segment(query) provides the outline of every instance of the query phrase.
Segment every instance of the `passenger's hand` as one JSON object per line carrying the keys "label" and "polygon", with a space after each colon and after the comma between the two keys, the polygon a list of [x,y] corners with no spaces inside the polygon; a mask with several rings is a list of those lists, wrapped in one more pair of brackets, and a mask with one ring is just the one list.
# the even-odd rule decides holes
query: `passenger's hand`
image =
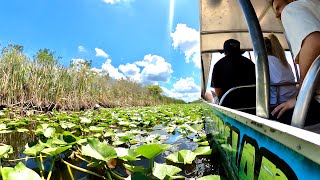
{"label": "passenger's hand", "polygon": [[270,113],[274,116],[277,114],[278,114],[277,117],[277,119],[286,111],[294,108],[296,103],[296,98],[291,98],[293,99],[290,99],[286,102],[279,105]]}

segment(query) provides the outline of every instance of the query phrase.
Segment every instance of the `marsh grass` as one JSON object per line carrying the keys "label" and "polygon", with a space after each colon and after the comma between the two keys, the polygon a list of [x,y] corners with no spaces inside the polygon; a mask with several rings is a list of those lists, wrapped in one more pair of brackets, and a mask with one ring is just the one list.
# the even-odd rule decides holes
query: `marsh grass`
{"label": "marsh grass", "polygon": [[75,110],[92,108],[97,104],[103,107],[147,106],[152,105],[174,103],[183,103],[183,101],[167,97],[160,94],[155,95],[147,88],[133,81],[124,79],[120,80],[115,80],[104,74],[100,74],[90,70],[90,65],[64,67],[58,64],[58,60],[54,57],[54,53],[46,49],[39,51],[32,61],[23,52],[23,48],[10,45],[2,50],[0,57],[0,101],[1,105],[10,106],[17,106],[35,108],[42,110],[61,109]]}

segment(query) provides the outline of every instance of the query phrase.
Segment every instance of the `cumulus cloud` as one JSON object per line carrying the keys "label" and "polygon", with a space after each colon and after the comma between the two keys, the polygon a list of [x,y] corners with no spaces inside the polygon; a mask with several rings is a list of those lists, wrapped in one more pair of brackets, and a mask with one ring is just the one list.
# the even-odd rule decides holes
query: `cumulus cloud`
{"label": "cumulus cloud", "polygon": [[200,86],[196,85],[193,78],[189,77],[185,78],[186,79],[181,78],[180,80],[173,84],[173,88],[171,90],[164,87],[162,87],[163,91],[164,94],[170,97],[171,97],[184,100],[184,101],[189,102],[196,100],[200,98]]}
{"label": "cumulus cloud", "polygon": [[74,68],[78,69],[78,70],[86,66],[87,61],[83,59],[79,58],[74,58],[71,60],[71,64],[72,64]]}
{"label": "cumulus cloud", "polygon": [[194,63],[196,67],[200,68],[200,36],[199,31],[196,30],[188,27],[187,26],[186,24],[177,24],[175,31],[176,32],[171,33],[171,37],[173,42],[172,45],[174,49],[178,49],[184,53],[186,60],[187,63],[190,63],[191,60]]}
{"label": "cumulus cloud", "polygon": [[102,67],[102,73],[110,74],[109,75],[110,77],[116,79],[126,79],[126,78],[123,74],[118,71],[118,68],[116,68],[111,64],[112,60],[111,59],[107,59],[107,60],[104,64],[103,62],[101,69]]}
{"label": "cumulus cloud", "polygon": [[78,51],[81,52],[87,52],[84,46],[78,46]]}
{"label": "cumulus cloud", "polygon": [[132,77],[139,73],[140,72],[140,68],[136,66],[138,65],[134,64],[127,63],[126,65],[121,65],[119,66],[119,70],[123,72],[125,76],[126,75],[128,77]]}
{"label": "cumulus cloud", "polygon": [[101,49],[97,48],[95,48],[97,58],[98,57],[102,57],[107,58],[110,56],[108,54]]}
{"label": "cumulus cloud", "polygon": [[144,60],[135,62],[135,64],[143,68],[141,72],[141,82],[144,84],[153,84],[160,81],[161,82],[168,82],[170,79],[171,75],[173,72],[171,64],[166,61],[163,57],[149,54],[149,55],[144,56]]}
{"label": "cumulus cloud", "polygon": [[128,3],[133,1],[135,0],[101,0],[105,3],[110,4],[125,3]]}

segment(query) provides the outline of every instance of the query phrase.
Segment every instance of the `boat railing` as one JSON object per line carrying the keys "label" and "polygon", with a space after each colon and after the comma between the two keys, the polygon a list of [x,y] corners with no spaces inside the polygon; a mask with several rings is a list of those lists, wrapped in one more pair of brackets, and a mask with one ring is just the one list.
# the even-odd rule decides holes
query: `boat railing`
{"label": "boat railing", "polygon": [[269,86],[270,80],[269,73],[269,68],[267,59],[267,55],[266,51],[262,32],[260,24],[253,7],[250,1],[244,0],[238,0],[246,20],[248,27],[253,47],[254,55],[256,59],[256,72],[260,72],[256,74],[256,85],[257,83],[256,92],[256,115],[265,118],[269,119],[269,101],[270,103],[269,96],[270,98],[269,91]]}
{"label": "boat railing", "polygon": [[309,107],[311,100],[313,97],[316,88],[319,82],[320,78],[320,54],[312,64],[304,80],[297,98],[297,101],[294,110],[292,121],[291,120],[291,125],[299,128],[303,128],[304,126]]}

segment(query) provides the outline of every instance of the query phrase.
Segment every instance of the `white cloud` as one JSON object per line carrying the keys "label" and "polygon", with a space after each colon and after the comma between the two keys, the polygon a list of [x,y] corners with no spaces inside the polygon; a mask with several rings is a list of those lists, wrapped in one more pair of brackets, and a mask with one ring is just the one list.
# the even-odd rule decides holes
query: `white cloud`
{"label": "white cloud", "polygon": [[175,92],[182,93],[193,93],[200,92],[200,87],[196,85],[193,78],[192,77],[188,77],[185,79],[182,78],[173,85],[174,89]]}
{"label": "white cloud", "polygon": [[191,60],[193,61],[196,67],[200,68],[200,35],[199,31],[196,30],[188,27],[187,26],[186,24],[177,24],[175,32],[171,33],[171,37],[173,41],[172,45],[175,49],[179,49],[180,50],[185,54],[187,64],[188,62],[189,64]]}
{"label": "white cloud", "polygon": [[124,3],[129,3],[135,0],[101,0],[104,2],[108,4]]}
{"label": "white cloud", "polygon": [[84,46],[78,46],[78,51],[81,52],[87,52]]}
{"label": "white cloud", "polygon": [[138,65],[134,64],[127,63],[126,65],[121,65],[119,66],[119,70],[123,72],[125,76],[126,75],[128,77],[132,77],[139,73],[140,72],[140,68],[136,66]]}
{"label": "white cloud", "polygon": [[135,64],[143,68],[141,72],[141,82],[144,84],[153,84],[159,81],[164,82],[168,82],[170,79],[172,72],[173,72],[171,64],[166,61],[163,57],[149,54],[143,57],[145,58],[141,61],[135,62]]}
{"label": "white cloud", "polygon": [[[159,82],[168,82],[170,79],[173,72],[171,64],[166,61],[163,57],[149,54],[150,55],[145,55],[143,60],[125,64],[125,65],[121,64],[118,68],[114,67],[111,63],[111,59],[108,58],[106,62],[102,64],[101,70],[103,74],[108,73],[110,77],[116,79],[127,78],[135,81],[136,82],[144,84],[144,85],[149,84],[156,84]],[[100,69],[94,69],[94,71],[98,71]],[[97,52],[97,47],[96,50]]]}
{"label": "white cloud", "polygon": [[180,80],[173,84],[173,89],[170,90],[164,87],[162,87],[163,91],[164,94],[170,97],[171,97],[184,100],[184,101],[189,102],[196,100],[200,98],[200,86],[196,85],[193,78],[189,77],[185,78],[186,79],[181,78]]}
{"label": "white cloud", "polygon": [[112,60],[111,59],[107,59],[107,60],[104,64],[103,62],[101,69],[102,67],[102,73],[103,73],[109,74],[110,77],[116,79],[126,79],[126,78],[123,74],[118,71],[118,68],[115,68],[111,63]]}
{"label": "white cloud", "polygon": [[107,58],[110,56],[102,50],[103,49],[95,48],[97,58],[98,57],[102,57]]}

